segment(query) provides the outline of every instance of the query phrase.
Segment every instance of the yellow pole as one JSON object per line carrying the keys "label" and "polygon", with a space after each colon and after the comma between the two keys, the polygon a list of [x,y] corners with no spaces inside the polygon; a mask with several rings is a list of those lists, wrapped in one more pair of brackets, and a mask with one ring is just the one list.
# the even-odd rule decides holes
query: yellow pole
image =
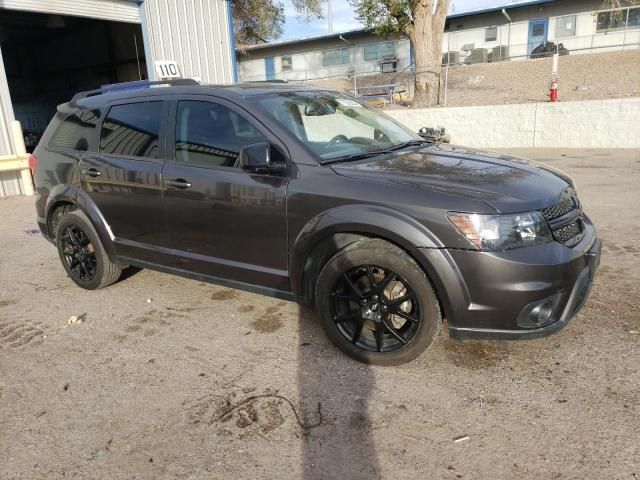
{"label": "yellow pole", "polygon": [[[15,120],[11,122],[11,127],[17,156],[25,158],[27,155],[22,129],[19,121]],[[30,170],[28,168],[20,170],[24,195],[31,196],[35,194],[33,182]]]}

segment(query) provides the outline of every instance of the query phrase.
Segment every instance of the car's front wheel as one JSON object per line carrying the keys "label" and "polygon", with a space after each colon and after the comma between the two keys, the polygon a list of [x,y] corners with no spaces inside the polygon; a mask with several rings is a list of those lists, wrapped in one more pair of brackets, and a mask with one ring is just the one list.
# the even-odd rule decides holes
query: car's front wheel
{"label": "car's front wheel", "polygon": [[316,287],[315,297],[321,323],[327,335],[346,354],[362,362],[381,365],[398,365],[415,359],[429,347],[438,333],[441,323],[441,315],[436,295],[423,271],[411,256],[394,245],[380,239],[366,239],[350,245],[341,250],[330,259],[320,273]]}
{"label": "car's front wheel", "polygon": [[78,286],[91,290],[106,287],[116,282],[119,278],[122,271],[121,267],[111,262],[95,230],[87,216],[81,210],[74,210],[63,215],[58,222],[56,234],[56,242],[60,258],[67,273]]}

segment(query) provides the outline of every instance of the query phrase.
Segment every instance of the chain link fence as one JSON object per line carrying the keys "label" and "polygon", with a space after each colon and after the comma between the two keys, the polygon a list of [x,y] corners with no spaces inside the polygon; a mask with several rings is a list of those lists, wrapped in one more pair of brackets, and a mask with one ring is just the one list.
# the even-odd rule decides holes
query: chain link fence
{"label": "chain link fence", "polygon": [[[559,53],[560,100],[606,99],[640,95],[640,7],[624,10],[625,15],[602,17],[602,12],[551,18],[543,33],[553,40],[537,42],[535,35],[535,21],[515,23],[486,28],[446,32],[441,64],[426,67],[439,73],[438,97],[440,105],[455,106],[548,101],[553,53]],[[408,39],[378,42],[366,45],[352,45],[344,39],[344,46],[321,51],[293,53],[276,57],[281,61],[274,70],[274,79],[324,86],[349,93],[379,106],[408,106],[413,98],[415,86],[415,67]],[[252,71],[251,62],[240,62],[241,80],[265,80],[264,74]],[[575,36],[577,23],[582,29],[596,23],[596,34]],[[264,60],[256,60],[256,65],[261,66]],[[517,43],[517,37],[528,41]]]}

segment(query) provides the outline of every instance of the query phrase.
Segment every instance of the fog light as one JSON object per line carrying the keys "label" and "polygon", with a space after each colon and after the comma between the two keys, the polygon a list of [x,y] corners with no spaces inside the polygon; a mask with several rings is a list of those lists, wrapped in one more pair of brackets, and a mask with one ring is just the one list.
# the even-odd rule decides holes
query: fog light
{"label": "fog light", "polygon": [[519,314],[517,320],[518,325],[522,328],[540,328],[552,322],[553,320],[552,316],[556,306],[560,298],[561,294],[559,293],[545,299],[528,304]]}

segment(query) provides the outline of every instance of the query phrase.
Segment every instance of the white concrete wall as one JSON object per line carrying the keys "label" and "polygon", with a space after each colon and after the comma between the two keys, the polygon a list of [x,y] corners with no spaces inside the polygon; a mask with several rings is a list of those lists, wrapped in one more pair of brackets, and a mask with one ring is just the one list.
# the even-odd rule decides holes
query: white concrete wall
{"label": "white concrete wall", "polygon": [[467,107],[391,110],[385,112],[416,132],[421,126],[445,127],[450,135],[452,143],[475,147],[504,148],[508,147],[611,148],[640,148],[640,98],[571,102],[545,103]]}

